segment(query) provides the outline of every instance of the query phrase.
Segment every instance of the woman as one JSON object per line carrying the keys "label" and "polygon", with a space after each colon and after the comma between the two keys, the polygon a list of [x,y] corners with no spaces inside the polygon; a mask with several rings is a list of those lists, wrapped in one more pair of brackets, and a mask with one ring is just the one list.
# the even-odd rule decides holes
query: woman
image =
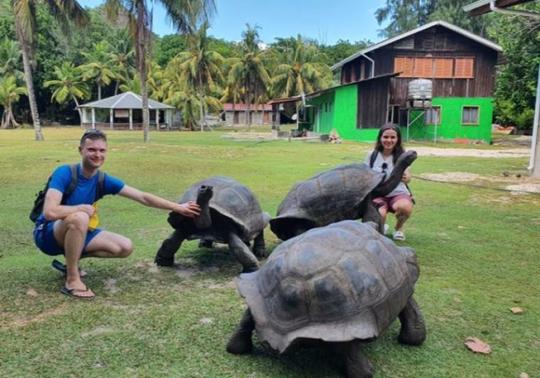
{"label": "woman", "polygon": [[[411,215],[413,207],[413,201],[411,193],[407,186],[412,178],[408,167],[404,173],[401,181],[394,190],[384,197],[378,197],[373,200],[385,224],[384,230],[385,234],[388,230],[388,226],[386,223],[386,217],[388,212],[395,213],[396,219],[395,231],[393,234],[393,239],[402,241],[406,239],[403,230],[404,224]],[[398,158],[404,151],[399,127],[392,124],[385,124],[379,131],[374,151],[368,154],[366,161],[374,171],[385,173],[387,178],[391,173]]]}

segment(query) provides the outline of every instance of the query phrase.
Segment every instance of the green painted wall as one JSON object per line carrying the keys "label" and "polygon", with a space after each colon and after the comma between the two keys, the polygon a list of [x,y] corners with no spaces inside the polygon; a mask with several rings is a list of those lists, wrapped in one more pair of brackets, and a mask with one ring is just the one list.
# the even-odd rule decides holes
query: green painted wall
{"label": "green painted wall", "polygon": [[[441,106],[440,125],[425,125],[423,111],[411,111],[408,121],[412,123],[408,130],[403,128],[403,139],[432,140],[446,140],[453,141],[457,139],[480,140],[487,143],[491,143],[491,128],[493,112],[493,99],[489,97],[484,98],[466,97],[435,97],[432,102],[432,106]],[[310,113],[309,122],[301,126],[316,132],[328,134],[335,128],[341,139],[370,142],[374,142],[379,128],[357,129],[357,107],[363,105],[358,103],[358,87],[354,85],[346,85],[335,89],[318,97],[308,100],[306,104],[314,106],[308,109]],[[473,125],[462,124],[462,113],[465,106],[479,107],[478,123]]]}
{"label": "green painted wall", "polygon": [[310,120],[309,129],[313,131],[325,134],[329,134],[334,128],[342,139],[348,140],[365,141],[375,141],[379,129],[357,129],[358,86],[354,85],[348,85],[336,88],[330,92],[307,101],[307,105],[312,105],[318,107],[318,117],[312,107],[313,116]]}
{"label": "green painted wall", "polygon": [[[485,98],[465,97],[434,97],[432,103],[433,106],[441,106],[440,124],[437,126],[424,124],[424,118],[422,114],[418,120],[411,125],[409,129],[409,138],[423,140],[448,140],[453,141],[457,139],[480,140],[490,144],[491,140],[491,129],[493,113],[493,99],[489,97]],[[462,123],[462,115],[464,106],[477,106],[479,109],[478,124],[472,125],[467,125]],[[411,112],[408,120],[412,121],[418,113]]]}

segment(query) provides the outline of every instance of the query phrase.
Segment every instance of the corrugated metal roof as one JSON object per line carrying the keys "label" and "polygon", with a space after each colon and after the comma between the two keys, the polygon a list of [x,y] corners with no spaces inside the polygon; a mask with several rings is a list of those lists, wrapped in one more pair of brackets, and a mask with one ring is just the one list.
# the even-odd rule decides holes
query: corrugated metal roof
{"label": "corrugated metal roof", "polygon": [[339,62],[331,67],[331,71],[341,67],[345,64],[365,54],[410,36],[417,33],[436,26],[442,26],[484,45],[499,52],[502,52],[502,47],[486,39],[474,34],[454,25],[444,21],[434,21],[402,34],[375,44],[350,56]]}
{"label": "corrugated metal roof", "polygon": [[[142,109],[142,100],[140,96],[132,92],[126,92],[121,94],[96,101],[91,102],[84,104],[79,105],[79,108],[95,108],[118,109]],[[174,107],[166,104],[161,103],[151,99],[148,100],[149,105],[149,109],[155,110],[156,109],[174,109]]]}

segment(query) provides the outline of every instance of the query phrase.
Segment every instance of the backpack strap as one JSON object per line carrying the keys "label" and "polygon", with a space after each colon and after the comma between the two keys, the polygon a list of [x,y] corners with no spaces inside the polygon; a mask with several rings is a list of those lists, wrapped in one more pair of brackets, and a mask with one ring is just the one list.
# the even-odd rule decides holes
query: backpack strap
{"label": "backpack strap", "polygon": [[63,194],[61,204],[65,204],[69,196],[72,194],[75,189],[77,185],[78,177],[78,164],[76,163],[70,165],[71,176],[71,180],[69,185],[67,189]]}
{"label": "backpack strap", "polygon": [[98,182],[96,188],[95,202],[96,201],[97,201],[103,197],[104,195],[104,185],[105,173],[101,171],[98,171]]}
{"label": "backpack strap", "polygon": [[378,152],[377,150],[373,150],[373,151],[370,156],[369,164],[370,168],[373,168],[375,160],[376,160]]}

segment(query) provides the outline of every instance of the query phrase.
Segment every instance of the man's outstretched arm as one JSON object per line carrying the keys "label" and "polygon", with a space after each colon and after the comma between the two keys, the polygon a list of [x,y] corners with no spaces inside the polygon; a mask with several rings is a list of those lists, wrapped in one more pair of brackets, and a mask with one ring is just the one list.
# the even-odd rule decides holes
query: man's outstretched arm
{"label": "man's outstretched arm", "polygon": [[195,201],[191,201],[180,204],[167,200],[150,193],[141,191],[126,184],[118,194],[122,196],[133,200],[150,207],[172,211],[188,217],[194,217],[200,215],[200,208]]}

